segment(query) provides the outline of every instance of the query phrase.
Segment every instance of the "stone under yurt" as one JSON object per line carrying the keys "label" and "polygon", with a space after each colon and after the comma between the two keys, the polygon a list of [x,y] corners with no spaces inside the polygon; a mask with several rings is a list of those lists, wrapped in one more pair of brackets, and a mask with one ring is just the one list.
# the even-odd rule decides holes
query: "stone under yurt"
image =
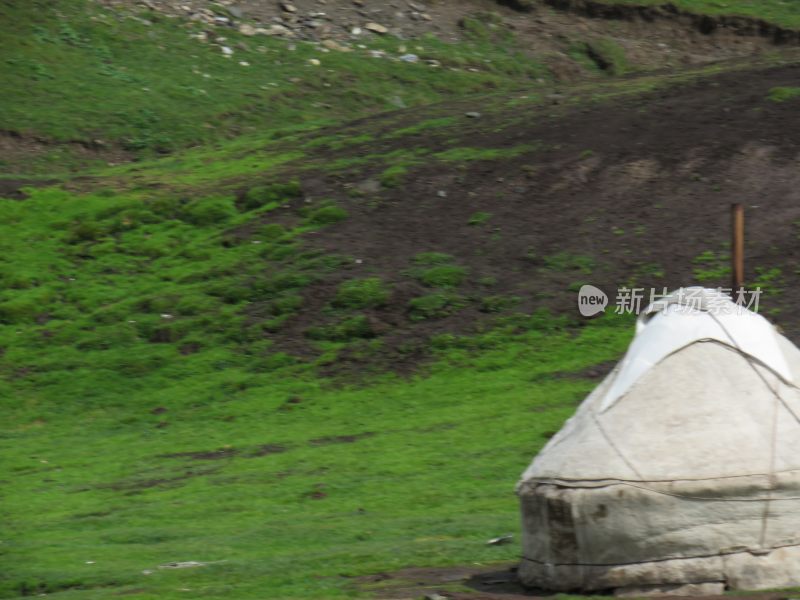
{"label": "stone under yurt", "polygon": [[761,316],[741,308],[716,291],[688,287],[648,307],[637,322],[637,333],[622,361],[584,401],[576,413],[538,455],[518,483],[523,521],[523,558],[518,572],[524,585],[558,591],[614,590],[624,595],[668,593],[687,594],[718,593],[725,589],[765,589],[800,585],[800,389],[800,351]]}

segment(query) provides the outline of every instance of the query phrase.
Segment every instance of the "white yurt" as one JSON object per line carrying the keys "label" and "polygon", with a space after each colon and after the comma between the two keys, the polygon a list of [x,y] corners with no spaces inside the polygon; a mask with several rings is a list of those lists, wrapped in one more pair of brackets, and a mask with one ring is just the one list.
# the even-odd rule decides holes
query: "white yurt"
{"label": "white yurt", "polygon": [[519,574],[524,585],[556,591],[615,591],[620,595],[719,593],[726,589],[763,589],[800,586],[800,388],[800,351],[761,316],[744,309],[714,290],[686,287],[647,308],[639,318],[636,335],[622,361],[584,401],[576,413],[535,458],[517,486],[523,521],[523,554]]}

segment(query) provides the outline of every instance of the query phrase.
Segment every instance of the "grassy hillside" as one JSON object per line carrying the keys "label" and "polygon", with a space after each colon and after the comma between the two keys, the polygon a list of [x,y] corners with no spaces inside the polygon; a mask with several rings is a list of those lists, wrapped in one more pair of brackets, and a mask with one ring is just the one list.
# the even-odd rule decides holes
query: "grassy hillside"
{"label": "grassy hillside", "polygon": [[[0,480],[0,598],[45,594],[58,598],[374,598],[380,573],[410,567],[509,564],[519,556],[518,543],[487,547],[488,538],[519,531],[513,485],[529,461],[624,350],[634,328],[630,315],[580,321],[573,312],[575,292],[585,282],[605,287],[727,284],[727,205],[734,196],[748,203],[748,279],[767,290],[764,312],[796,334],[800,329],[795,293],[800,177],[789,158],[798,155],[797,56],[781,53],[732,64],[617,79],[603,75],[575,85],[560,84],[513,34],[472,21],[466,41],[373,39],[350,53],[225,32],[234,57],[191,36],[197,28],[150,12],[124,18],[89,1],[0,3],[0,197],[0,263]],[[682,2],[692,10],[756,14],[791,26],[792,4]],[[413,49],[417,63],[392,60]]]}
{"label": "grassy hillside", "polygon": [[[70,0],[64,3],[11,1],[0,5],[0,53],[3,57],[4,94],[0,100],[0,129],[53,142],[70,142],[101,151],[118,151],[126,158],[168,151],[257,131],[261,133],[312,128],[361,115],[479,92],[520,87],[547,74],[541,65],[522,55],[510,36],[493,36],[479,23],[474,23],[472,42],[449,44],[432,37],[414,42],[413,47],[397,39],[373,37],[346,52],[302,42],[292,42],[265,36],[248,37],[231,28],[214,33],[225,41],[200,41],[195,37],[204,31],[198,24],[164,17],[142,8],[141,17],[122,17],[87,0]],[[23,167],[27,173],[50,172],[70,165],[69,147],[58,145]],[[411,51],[416,52],[418,63],[402,62],[398,57]],[[13,156],[6,156],[7,167],[18,167]],[[223,47],[232,50],[232,57],[223,54]]]}

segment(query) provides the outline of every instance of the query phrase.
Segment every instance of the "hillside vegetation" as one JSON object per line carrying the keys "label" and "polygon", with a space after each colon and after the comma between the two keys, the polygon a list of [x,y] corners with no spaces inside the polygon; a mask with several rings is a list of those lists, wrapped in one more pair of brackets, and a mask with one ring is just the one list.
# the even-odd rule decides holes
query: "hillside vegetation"
{"label": "hillside vegetation", "polygon": [[[406,567],[508,569],[519,556],[517,543],[486,545],[489,539],[519,531],[514,485],[523,468],[622,354],[634,328],[631,314],[581,320],[574,311],[576,290],[589,282],[614,295],[618,287],[726,286],[728,279],[728,204],[735,199],[748,204],[747,281],[764,289],[762,311],[796,340],[800,325],[796,292],[800,176],[796,168],[800,62],[793,48],[778,48],[720,63],[690,62],[682,69],[650,72],[620,21],[602,22],[605,33],[553,32],[564,53],[537,53],[520,24],[531,17],[560,24],[571,15],[536,2],[534,13],[466,13],[457,39],[403,39],[375,34],[345,52],[306,41],[244,35],[229,26],[225,42],[200,42],[198,25],[131,3],[116,9],[83,0],[55,3],[39,1],[0,3],[0,360],[2,516],[0,520],[0,598],[45,594],[55,598],[283,598],[410,597],[390,589]],[[791,28],[797,13],[788,2],[675,2],[699,14],[749,14]],[[432,588],[478,599],[458,578]],[[699,48],[730,41],[712,34]]]}

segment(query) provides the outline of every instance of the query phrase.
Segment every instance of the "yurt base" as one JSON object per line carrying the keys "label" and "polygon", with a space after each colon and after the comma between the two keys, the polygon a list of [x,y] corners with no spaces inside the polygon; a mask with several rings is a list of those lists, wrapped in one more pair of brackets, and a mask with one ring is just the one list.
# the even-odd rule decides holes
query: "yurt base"
{"label": "yurt base", "polygon": [[797,586],[800,569],[800,547],[775,549],[761,556],[747,552],[711,557],[681,559],[612,566],[558,566],[542,564],[523,559],[517,575],[525,585],[533,588],[565,592],[584,592],[613,591],[616,596],[633,597],[668,595],[698,596],[703,595],[718,595],[727,590],[746,590],[751,591],[786,588]]}

